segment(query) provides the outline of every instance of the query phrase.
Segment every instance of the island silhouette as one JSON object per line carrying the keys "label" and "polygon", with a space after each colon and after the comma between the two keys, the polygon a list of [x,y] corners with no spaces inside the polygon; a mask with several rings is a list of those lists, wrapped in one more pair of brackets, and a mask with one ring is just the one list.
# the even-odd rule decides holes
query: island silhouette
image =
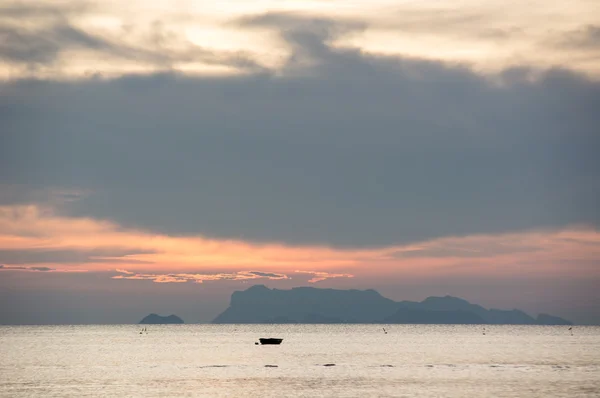
{"label": "island silhouette", "polygon": [[397,302],[384,297],[373,289],[363,290],[350,290],[324,289],[309,287],[298,287],[288,290],[270,289],[263,285],[255,285],[243,291],[237,291],[232,294],[229,307],[215,318],[212,323],[220,324],[235,323],[305,323],[314,324],[353,323],[410,324],[507,324],[530,325],[573,325],[570,321],[559,317],[541,313],[535,318],[518,309],[506,310],[488,309],[460,298],[450,296],[438,297],[429,297],[420,302],[404,301]]}
{"label": "island silhouette", "polygon": [[184,322],[182,319],[175,315],[163,316],[158,315],[154,313],[152,313],[142,319],[138,324],[183,324]]}

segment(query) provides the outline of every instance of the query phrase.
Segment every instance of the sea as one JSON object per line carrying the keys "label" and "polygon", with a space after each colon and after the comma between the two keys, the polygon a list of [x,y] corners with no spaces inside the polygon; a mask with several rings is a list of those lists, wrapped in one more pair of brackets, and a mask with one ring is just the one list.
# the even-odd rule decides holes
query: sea
{"label": "sea", "polygon": [[[0,326],[0,397],[434,397],[600,397],[600,327],[580,326],[527,326],[426,325],[122,325]],[[260,337],[284,338],[281,345],[256,345]]]}

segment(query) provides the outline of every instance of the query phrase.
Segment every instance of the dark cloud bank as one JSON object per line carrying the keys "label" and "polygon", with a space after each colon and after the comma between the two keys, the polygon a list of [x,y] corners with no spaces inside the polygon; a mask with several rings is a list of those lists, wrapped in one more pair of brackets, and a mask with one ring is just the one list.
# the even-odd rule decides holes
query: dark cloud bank
{"label": "dark cloud bank", "polygon": [[283,241],[295,244],[324,243],[335,245],[383,245],[448,235],[507,231],[581,223],[598,225],[600,196],[600,83],[561,68],[541,72],[519,67],[485,78],[466,67],[414,59],[368,54],[352,48],[335,48],[329,43],[337,37],[362,27],[358,24],[271,14],[236,22],[247,27],[277,30],[293,52],[282,70],[227,77],[193,77],[172,73],[67,82],[26,80],[0,84],[0,183],[29,185],[32,189],[55,187],[90,190],[91,194],[64,209],[71,214],[113,219],[122,224],[175,234],[194,234],[261,241]]}

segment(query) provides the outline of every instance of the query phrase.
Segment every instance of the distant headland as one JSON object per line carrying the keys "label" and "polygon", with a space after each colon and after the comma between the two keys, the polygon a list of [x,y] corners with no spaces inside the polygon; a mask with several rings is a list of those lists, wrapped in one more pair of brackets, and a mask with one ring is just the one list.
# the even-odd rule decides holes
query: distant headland
{"label": "distant headland", "polygon": [[322,289],[310,287],[299,287],[288,290],[270,289],[263,285],[255,285],[244,291],[237,291],[232,294],[230,306],[213,320],[213,323],[305,323],[313,324],[329,323],[431,324],[507,324],[530,325],[571,325],[571,322],[562,318],[546,314],[540,314],[535,318],[518,309],[506,310],[488,309],[459,298],[450,296],[440,297],[430,297],[420,302],[405,301],[397,302],[382,296],[375,290],[348,290]]}
{"label": "distant headland", "polygon": [[141,320],[138,324],[183,324],[184,322],[182,319],[175,315],[162,316],[152,313]]}

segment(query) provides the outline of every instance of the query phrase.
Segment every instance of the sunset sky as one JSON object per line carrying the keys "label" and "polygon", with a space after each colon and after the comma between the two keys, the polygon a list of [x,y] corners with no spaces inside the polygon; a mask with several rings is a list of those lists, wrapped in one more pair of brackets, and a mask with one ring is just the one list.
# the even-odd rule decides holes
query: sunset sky
{"label": "sunset sky", "polygon": [[282,0],[176,1],[1,1],[0,5],[0,323],[135,323],[150,312],[180,315],[187,323],[207,322],[227,307],[230,294],[258,283],[277,288],[301,286],[373,289],[394,300],[421,300],[430,295],[455,295],[488,307],[553,313],[579,323],[600,324],[600,4],[591,0],[556,1],[456,0],[400,1]]}

